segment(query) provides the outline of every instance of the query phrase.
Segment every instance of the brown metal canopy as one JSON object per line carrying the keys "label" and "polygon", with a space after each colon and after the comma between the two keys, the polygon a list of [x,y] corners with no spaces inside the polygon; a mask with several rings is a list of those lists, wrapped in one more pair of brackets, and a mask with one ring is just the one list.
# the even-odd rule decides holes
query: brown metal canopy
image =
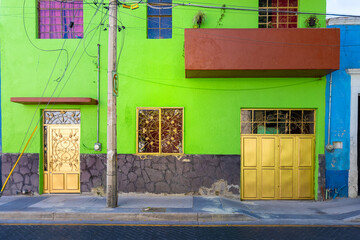
{"label": "brown metal canopy", "polygon": [[185,73],[187,78],[230,78],[253,77],[322,77],[329,73],[339,69],[340,51],[340,33],[339,29],[307,29],[185,29]]}
{"label": "brown metal canopy", "polygon": [[28,105],[37,104],[47,104],[50,100],[50,104],[59,104],[78,105],[97,105],[98,101],[97,100],[92,98],[76,97],[63,97],[59,98],[39,97],[11,97],[11,102],[19,103]]}

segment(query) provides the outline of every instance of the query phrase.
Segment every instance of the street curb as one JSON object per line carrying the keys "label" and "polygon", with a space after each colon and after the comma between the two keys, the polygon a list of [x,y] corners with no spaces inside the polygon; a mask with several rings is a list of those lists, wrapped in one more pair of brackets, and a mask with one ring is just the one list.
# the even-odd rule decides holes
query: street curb
{"label": "street curb", "polygon": [[33,220],[56,221],[112,221],[135,222],[154,222],[165,221],[178,222],[197,222],[202,223],[206,222],[249,221],[256,221],[257,219],[244,214],[225,214],[203,213],[129,213],[86,213],[64,212],[50,212],[46,213],[42,212],[0,212],[0,220]]}
{"label": "street curb", "polygon": [[141,221],[139,222],[148,221],[174,221],[178,222],[189,221],[197,221],[197,213],[54,213],[54,219],[52,220],[59,221],[65,221],[69,220],[74,221],[87,221],[91,220],[102,221]]}
{"label": "street curb", "polygon": [[198,213],[198,222],[217,222],[236,221],[253,221],[257,220],[256,218],[248,216],[249,215],[243,214],[216,214],[202,213]]}
{"label": "street curb", "polygon": [[24,212],[19,211],[15,212],[1,212],[0,215],[0,219],[5,220],[49,220],[54,220],[54,213],[50,212]]}

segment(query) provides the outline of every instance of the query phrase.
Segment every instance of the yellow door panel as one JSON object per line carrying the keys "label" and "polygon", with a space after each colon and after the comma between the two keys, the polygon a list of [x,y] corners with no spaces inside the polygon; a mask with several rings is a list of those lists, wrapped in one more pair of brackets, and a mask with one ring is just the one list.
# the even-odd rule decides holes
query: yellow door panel
{"label": "yellow door panel", "polygon": [[275,152],[276,150],[275,146],[275,142],[276,138],[274,137],[270,138],[262,138],[261,141],[261,166],[264,167],[275,167]]}
{"label": "yellow door panel", "polygon": [[43,178],[44,176],[44,181],[43,179],[44,183],[44,191],[47,192],[48,190],[48,173],[44,173]]}
{"label": "yellow door panel", "polygon": [[80,176],[80,129],[79,125],[47,125],[48,129],[47,133],[48,135],[48,151],[47,158],[49,170],[48,179],[49,177],[49,187],[44,182],[44,187],[47,186],[50,193],[71,193],[80,192],[80,184],[79,180]]}
{"label": "yellow door panel", "polygon": [[293,186],[293,170],[291,169],[280,169],[280,182],[279,197],[282,198],[290,199],[294,197]]}
{"label": "yellow door panel", "polygon": [[62,173],[54,173],[56,174],[51,174],[52,186],[51,190],[65,190],[65,180],[64,182],[65,175]]}
{"label": "yellow door panel", "polygon": [[70,190],[75,190],[79,189],[79,174],[75,173],[70,173],[66,174],[66,188]]}
{"label": "yellow door panel", "polygon": [[313,187],[312,186],[312,169],[310,168],[308,169],[300,169],[298,172],[298,197],[301,198],[312,198]]}
{"label": "yellow door panel", "polygon": [[242,181],[241,186],[241,195],[243,200],[250,199],[313,199],[314,195],[313,179],[315,142],[314,141],[314,135],[258,135],[242,135],[242,146],[241,177]]}
{"label": "yellow door panel", "polygon": [[280,167],[290,167],[294,166],[295,150],[295,137],[280,137],[279,142],[281,143],[279,144],[280,150],[279,148],[280,154]]}
{"label": "yellow door panel", "polygon": [[243,182],[244,194],[244,198],[257,198],[257,170],[244,170],[243,174]]}
{"label": "yellow door panel", "polygon": [[262,170],[261,174],[262,178],[261,187],[261,197],[264,198],[275,198],[275,189],[276,191],[275,182],[275,170]]}
{"label": "yellow door panel", "polygon": [[243,157],[245,167],[255,167],[257,164],[257,138],[247,138],[243,139],[244,159]]}
{"label": "yellow door panel", "polygon": [[312,165],[313,146],[313,139],[311,138],[299,137],[298,139],[299,157],[299,161],[298,166],[304,166],[311,167]]}

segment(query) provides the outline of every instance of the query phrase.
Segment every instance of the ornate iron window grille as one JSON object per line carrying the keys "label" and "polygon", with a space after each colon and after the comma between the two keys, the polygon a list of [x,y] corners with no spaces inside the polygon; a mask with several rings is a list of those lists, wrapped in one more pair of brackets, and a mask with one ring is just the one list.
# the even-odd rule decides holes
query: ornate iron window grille
{"label": "ornate iron window grille", "polygon": [[45,112],[44,110],[44,114],[43,119],[44,117],[43,123],[46,124],[80,124],[81,113],[77,110],[46,110]]}
{"label": "ornate iron window grille", "polygon": [[137,108],[137,154],[183,154],[183,108]]}

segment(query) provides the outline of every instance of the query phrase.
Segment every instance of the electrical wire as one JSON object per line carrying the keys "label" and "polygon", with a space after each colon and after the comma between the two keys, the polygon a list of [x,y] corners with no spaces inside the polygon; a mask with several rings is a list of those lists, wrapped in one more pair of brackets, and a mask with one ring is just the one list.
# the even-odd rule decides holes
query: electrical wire
{"label": "electrical wire", "polygon": [[[119,62],[122,51],[124,46],[125,40],[125,34],[126,34],[125,32],[126,28],[122,22],[120,17],[115,17],[117,18],[116,19],[121,25],[121,27],[119,29],[125,33],[123,35],[121,47],[118,55],[116,65],[116,69],[117,69]],[[109,14],[109,19],[110,17],[114,17],[116,16],[113,16]],[[108,9],[107,12],[105,14],[109,13],[108,12]],[[120,3],[119,0],[118,3]],[[102,11],[101,11],[102,13],[104,12]],[[142,1],[138,2],[139,3]]]}
{"label": "electrical wire", "polygon": [[[95,58],[97,58],[97,56],[91,55],[87,52],[87,50],[85,46],[86,41],[83,41],[83,45],[85,53],[90,57]],[[89,34],[96,29],[97,30],[99,30],[100,28],[100,33],[101,35],[101,28],[98,26],[100,25],[97,26],[87,33],[87,36]]]}
{"label": "electrical wire", "polygon": [[[118,17],[117,20],[123,27],[123,25],[120,19]],[[107,14],[108,10],[108,8],[106,13],[105,12],[100,10],[100,12],[104,13],[105,14]],[[109,15],[109,19],[111,17],[115,18],[115,16],[112,16],[110,13]],[[90,7],[95,8],[97,7],[90,5],[89,4]],[[83,1],[86,2],[86,0]]]}
{"label": "electrical wire", "polygon": [[117,58],[116,67],[116,71],[118,68],[118,66],[120,59],[123,49],[125,42],[125,37],[126,33],[125,30],[127,29],[124,29],[122,30],[123,34],[121,47]]}
{"label": "electrical wire", "polygon": [[[52,99],[64,76],[67,71],[68,68],[80,45],[80,43],[84,40],[82,39],[81,39],[78,44],[70,60],[67,64],[64,70],[62,75],[57,82],[56,86],[44,109],[45,110],[46,110]],[[40,104],[40,102],[39,101],[38,106],[34,113],[33,118],[29,125],[27,132],[24,137],[24,139],[19,151],[20,153],[23,144],[29,131],[33,120],[35,116],[37,111]],[[41,115],[41,116],[36,124],[37,127],[43,117],[44,111],[43,111]],[[90,22],[92,22],[95,16],[97,15],[98,11],[96,11],[92,17]],[[86,33],[90,25],[88,25],[85,31]],[[99,5],[98,10],[100,7]],[[104,0],[102,0],[103,3]],[[63,40],[66,41],[66,40],[67,39]],[[43,97],[43,96],[44,95],[40,96]],[[23,0],[25,1],[27,0]],[[84,54],[84,51],[83,52]]]}
{"label": "electrical wire", "polygon": [[235,92],[244,91],[250,91],[265,90],[269,90],[274,89],[283,88],[301,85],[317,82],[319,82],[319,79],[313,79],[311,80],[298,83],[281,85],[277,86],[266,87],[256,88],[247,88],[237,89],[231,88],[231,89],[211,88],[201,88],[186,86],[177,85],[164,83],[148,80],[133,76],[127,75],[123,73],[119,73],[119,76],[123,76],[137,80],[153,84],[161,85],[169,87],[187,89],[196,90],[217,91]]}
{"label": "electrical wire", "polygon": [[[167,5],[171,4],[175,7],[177,6],[206,8],[211,9],[209,8],[218,9],[233,10],[246,11],[250,11],[254,12],[265,11],[259,7],[245,6],[229,4],[226,4],[226,6],[231,6],[229,7],[218,6],[210,5],[215,3],[200,2],[192,1],[192,3],[175,2],[169,3],[163,3]],[[329,13],[307,12],[296,12],[292,11],[274,10],[269,9],[268,12],[277,13],[291,13],[311,15],[337,16],[342,17],[360,17],[360,15],[347,14]],[[144,4],[148,5],[148,2],[140,1],[128,1],[130,2],[125,2],[127,3]],[[83,4],[93,5],[97,5],[99,1],[95,0],[92,2],[85,2],[84,0]],[[1,8],[21,8],[19,7],[1,6]],[[52,0],[57,2],[64,3],[64,1],[62,0]],[[75,4],[79,2],[73,2],[67,1],[66,3]],[[107,3],[103,3],[103,5],[110,5]],[[119,2],[121,5],[121,1],[117,1],[119,5]],[[26,8],[30,8],[32,7],[28,7]],[[196,4],[193,3],[198,3]]]}
{"label": "electrical wire", "polygon": [[[59,53],[49,77],[41,96],[42,97],[43,97],[49,84],[53,74],[55,70],[62,52],[62,50],[56,50],[54,51],[59,51]],[[20,146],[19,151],[20,152],[24,143],[25,143],[26,137],[28,134],[30,130],[30,128],[34,120],[36,113],[38,110],[40,106],[40,102],[39,102],[33,115],[28,128],[26,132],[22,142]],[[23,24],[24,30],[29,40],[31,44],[32,42],[27,33],[26,24],[25,25],[25,20],[23,17]],[[67,39],[65,39],[61,48],[63,50]],[[23,4],[23,8],[25,6],[26,0],[24,0]],[[68,54],[67,56],[67,64],[68,62]],[[38,49],[35,45],[32,46],[34,46]],[[47,49],[46,52],[48,51]],[[39,50],[41,50],[40,48]],[[66,51],[67,53],[67,50]]]}
{"label": "electrical wire", "polygon": [[[248,11],[257,12],[265,11],[275,13],[289,13],[298,14],[313,15],[328,16],[332,16],[351,17],[360,17],[360,15],[341,14],[325,13],[309,12],[289,11],[279,10],[267,9],[265,10],[260,8],[238,7],[228,7],[218,6],[204,5],[188,3],[189,4],[182,3],[178,3],[174,2],[170,4],[172,4],[178,6],[185,6],[203,8],[223,9],[228,10]],[[145,2],[142,3],[148,4],[149,3]]]}
{"label": "electrical wire", "polygon": [[[212,37],[220,37],[217,39],[228,41],[234,40],[241,41],[250,41],[260,43],[275,44],[286,45],[290,45],[311,46],[321,46],[334,47],[338,47],[341,45],[337,44],[314,44],[300,43],[302,42],[297,43],[291,42],[287,42],[271,41],[254,39],[231,36],[229,36],[221,35],[213,33],[201,31],[202,32],[198,31],[198,33],[203,35],[205,36],[197,36],[198,38],[202,38],[209,39],[206,36],[212,36],[211,39],[215,39]],[[152,21],[151,19],[147,19],[142,17],[136,16],[132,14],[121,11],[118,11],[123,14],[131,16],[135,18],[141,19],[145,21]],[[173,25],[172,26],[173,28],[183,30],[188,29],[186,28],[180,27]]]}
{"label": "electrical wire", "polygon": [[[220,37],[224,40],[228,41],[232,41],[230,39],[246,41],[251,41],[255,42],[272,44],[291,45],[310,46],[325,46],[334,47],[338,47],[341,45],[333,44],[334,45],[328,44],[317,44],[297,43],[285,42],[271,41],[261,40],[255,39],[243,38],[231,36],[227,36],[211,33],[200,32],[204,35],[216,36]],[[157,21],[146,18],[136,16],[132,14],[128,13],[118,10],[120,13],[131,16],[135,18],[141,19],[147,21],[151,21],[155,22]],[[173,28],[178,29],[185,30],[186,28],[174,26],[176,25],[170,24],[164,24],[166,25]],[[200,38],[206,38],[208,37],[200,36]],[[147,4],[146,2],[142,2],[143,4]],[[109,15],[109,17],[114,17],[110,15]],[[223,7],[220,8],[223,9]]]}
{"label": "electrical wire", "polygon": [[[67,79],[64,83],[64,84],[57,97],[59,97],[64,89],[69,80],[70,80],[71,76],[76,69],[77,65],[79,64],[81,59],[85,52],[86,51],[83,51],[78,60],[73,69],[67,78]],[[89,45],[91,41],[95,35],[96,32],[94,32],[86,47],[86,49]],[[101,23],[97,25],[99,26],[97,27],[100,27],[102,23]],[[105,14],[103,21],[106,21],[104,20],[106,16]]]}
{"label": "electrical wire", "polygon": [[[61,3],[77,4],[79,4],[83,1],[81,0],[71,0],[73,1],[69,0],[51,0],[53,1]],[[91,3],[82,3],[85,4],[90,4],[97,5],[98,3],[98,1],[97,0],[93,0],[93,2]]]}
{"label": "electrical wire", "polygon": [[[122,53],[125,42],[125,34],[126,28],[121,20],[121,17],[116,17],[117,18],[116,19],[121,25],[122,26],[118,29],[123,29],[121,30],[123,33],[122,42],[121,46],[117,59],[116,66],[116,70],[118,67],[119,61]],[[109,18],[111,17],[115,17],[109,14]],[[143,2],[141,1],[137,2],[139,3]],[[106,15],[108,12],[107,10]],[[118,3],[120,3],[119,0]],[[101,11],[102,13],[104,12],[102,11]]]}
{"label": "electrical wire", "polygon": [[[64,86],[63,87],[60,91],[60,92],[57,97],[59,97],[61,94],[66,84],[69,80],[72,74],[76,68],[79,63],[81,59],[84,54],[85,50],[84,52],[84,49],[79,59],[69,76],[66,81]],[[51,105],[49,104],[51,100],[51,98],[47,104],[47,105],[43,110],[43,112],[37,124],[38,125],[43,117],[43,115],[46,109],[48,109],[48,105]],[[37,135],[39,132],[36,132],[34,138],[32,139],[28,149],[30,149],[30,148],[32,144],[32,143],[37,140],[35,140]],[[55,93],[59,85],[60,84],[58,84],[55,89],[53,93]],[[88,47],[89,43],[88,45],[85,47]],[[93,37],[95,34],[94,32]],[[53,97],[53,96],[54,95],[50,96]],[[53,105],[55,104],[54,102]],[[99,25],[100,27],[100,24]]]}
{"label": "electrical wire", "polygon": [[[186,88],[204,90],[212,90],[233,91],[246,91],[257,90],[270,89],[272,88],[267,88],[247,89],[214,89],[194,88],[184,86],[180,86],[168,84],[166,84],[140,79],[137,80],[141,80],[157,84],[159,84],[176,87],[182,88]],[[28,38],[34,47],[40,50],[45,51],[63,51],[63,50],[67,51],[66,49],[46,50],[38,48],[37,46],[32,43],[27,32],[26,27],[25,28],[26,34]],[[295,84],[292,84],[280,86],[271,87],[273,88],[277,88],[293,86],[313,82],[314,80],[313,81],[309,81]],[[69,77],[66,81],[63,87],[60,92],[61,93],[71,76],[79,62],[78,60],[78,62],[75,66]],[[122,13],[138,18],[145,20],[149,20],[140,17],[134,16],[130,14],[122,12]],[[55,93],[56,90],[58,86],[62,79],[60,79],[53,93]],[[120,58],[122,50],[124,44],[123,44],[119,54],[118,59]],[[92,8],[94,3],[86,3],[84,0],[84,4],[89,4]],[[52,99],[53,95],[52,95],[49,101],[46,106],[47,107]],[[175,28],[182,29],[186,29],[184,28],[177,27]],[[68,69],[66,68],[63,75],[63,77],[66,71]],[[128,76],[129,77],[136,79],[136,77]],[[81,56],[83,55],[85,51],[84,50]],[[99,11],[100,7],[96,10]],[[349,16],[355,16],[353,15],[346,15]],[[40,121],[43,116],[38,120]],[[220,7],[221,10],[224,7]],[[125,42],[125,39],[123,39],[123,42]],[[69,64],[69,62],[68,61],[67,68]],[[24,0],[24,6],[25,4],[25,0]],[[111,17],[115,17],[113,16],[108,16]],[[121,21],[117,20],[121,23]],[[127,75],[121,74],[125,76]],[[94,14],[96,15],[97,12]],[[181,5],[184,6],[186,5]],[[93,35],[94,36],[95,32]],[[244,40],[246,39],[241,39]]]}
{"label": "electrical wire", "polygon": [[67,56],[67,63],[68,61],[68,55],[69,55],[67,50],[62,48],[63,49],[43,49],[35,45],[30,38],[28,32],[26,28],[25,21],[25,8],[26,0],[24,0],[23,3],[23,24],[26,36],[28,40],[31,44],[32,46],[41,51],[48,52],[61,51],[65,51],[65,52]]}
{"label": "electrical wire", "polygon": [[[64,84],[57,96],[58,97],[60,96],[66,85],[70,79],[73,73],[76,69],[78,64],[79,64],[81,59],[83,56],[85,52],[85,49],[84,49],[79,58],[73,69],[67,78],[67,79]],[[43,110],[43,112],[37,124],[38,125],[43,117],[43,115],[48,106],[49,105],[50,105],[51,100],[53,97],[56,91],[59,86],[60,81],[56,86],[56,87],[47,104]],[[98,25],[97,27],[100,27],[104,23],[106,15],[105,14],[101,21]],[[95,31],[86,47],[87,48],[92,40],[96,33],[96,31]],[[29,146],[29,150],[30,148],[30,147],[35,140],[38,132],[37,133],[36,131],[35,136]],[[79,43],[77,48],[77,50],[80,45],[80,43]],[[85,36],[89,35],[87,34],[83,35]],[[91,29],[90,33],[92,31]],[[74,53],[75,55],[75,52]]]}

